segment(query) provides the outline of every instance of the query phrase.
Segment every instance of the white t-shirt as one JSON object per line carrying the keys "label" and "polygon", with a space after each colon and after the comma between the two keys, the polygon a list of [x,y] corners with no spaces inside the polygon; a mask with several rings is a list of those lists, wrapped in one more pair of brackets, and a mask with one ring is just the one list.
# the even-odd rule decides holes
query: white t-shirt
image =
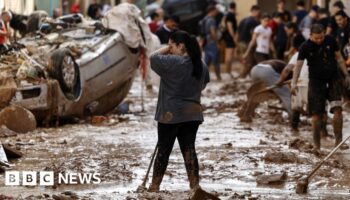
{"label": "white t-shirt", "polygon": [[[309,68],[307,64],[307,60],[304,60],[304,62],[301,70],[300,75],[298,82],[297,86],[298,85],[303,86],[308,85],[309,77],[308,78],[309,73],[308,68]],[[296,52],[292,57],[289,62],[288,65],[293,65],[295,67],[297,62],[298,54],[298,52]]]}
{"label": "white t-shirt", "polygon": [[257,37],[257,43],[256,52],[265,54],[269,54],[270,41],[271,39],[272,31],[270,27],[265,27],[261,25],[258,25],[254,30],[254,34],[255,32],[258,36]]}

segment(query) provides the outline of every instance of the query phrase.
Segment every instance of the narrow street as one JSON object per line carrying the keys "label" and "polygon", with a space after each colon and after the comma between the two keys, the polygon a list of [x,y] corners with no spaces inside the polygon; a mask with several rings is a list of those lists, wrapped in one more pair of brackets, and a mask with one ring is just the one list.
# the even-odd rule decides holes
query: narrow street
{"label": "narrow street", "polygon": [[[241,123],[236,115],[240,107],[245,101],[245,93],[250,84],[248,79],[237,79],[233,81],[224,75],[222,82],[211,81],[203,94],[202,103],[205,108],[205,121],[200,127],[196,142],[200,167],[201,185],[205,190],[216,194],[222,199],[350,199],[350,177],[349,172],[350,160],[349,151],[339,151],[318,171],[309,184],[309,190],[307,195],[297,195],[295,191],[296,181],[304,174],[308,173],[318,161],[331,151],[334,139],[322,139],[321,155],[311,151],[312,145],[311,126],[305,117],[301,118],[303,126],[298,134],[292,133],[289,128],[286,113],[268,107],[268,105],[281,106],[277,101],[270,101],[259,106],[257,114],[252,123]],[[130,103],[130,113],[125,115],[111,114],[107,116],[107,120],[93,126],[90,119],[82,120],[77,124],[64,125],[57,128],[41,128],[31,133],[10,137],[2,138],[3,143],[9,143],[20,149],[24,154],[23,158],[11,161],[14,170],[30,171],[81,172],[97,172],[101,174],[101,184],[95,185],[59,185],[55,188],[42,186],[38,187],[28,187],[20,186],[14,187],[4,186],[4,174],[0,174],[0,194],[21,199],[50,199],[64,193],[86,199],[187,199],[189,188],[183,161],[177,142],[171,155],[168,168],[161,187],[161,193],[136,193],[136,188],[141,184],[146,171],[157,140],[157,134],[156,123],[153,119],[157,98],[156,94],[145,94],[145,112],[141,112],[140,89],[141,85],[139,77],[134,82],[126,101]],[[276,183],[267,183],[257,184],[258,175],[282,174],[286,172],[286,179]],[[350,122],[349,113],[344,113],[344,139],[349,133]],[[327,130],[332,133],[330,124]]]}

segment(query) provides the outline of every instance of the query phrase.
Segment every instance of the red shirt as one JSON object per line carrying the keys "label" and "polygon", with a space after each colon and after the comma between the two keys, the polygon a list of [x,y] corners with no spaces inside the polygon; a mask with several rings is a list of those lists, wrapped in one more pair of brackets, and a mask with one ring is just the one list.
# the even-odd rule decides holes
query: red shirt
{"label": "red shirt", "polygon": [[268,24],[268,27],[270,27],[272,31],[272,38],[276,35],[277,29],[278,24],[273,20],[270,20]]}
{"label": "red shirt", "polygon": [[150,23],[149,22],[149,26],[152,33],[155,33],[159,27],[157,22],[153,21]]}
{"label": "red shirt", "polygon": [[76,3],[72,5],[71,8],[71,13],[80,13],[80,5]]}
{"label": "red shirt", "polygon": [[[4,36],[0,35],[0,45],[5,44],[7,40],[7,36]],[[0,21],[0,30],[6,32],[7,34],[7,29],[3,21]]]}

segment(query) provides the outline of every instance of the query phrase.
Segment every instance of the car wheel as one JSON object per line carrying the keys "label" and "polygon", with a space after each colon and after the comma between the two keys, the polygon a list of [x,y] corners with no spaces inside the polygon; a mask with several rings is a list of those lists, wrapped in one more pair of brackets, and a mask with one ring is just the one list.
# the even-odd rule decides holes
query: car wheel
{"label": "car wheel", "polygon": [[75,61],[75,60],[69,49],[63,48],[64,49],[59,49],[53,52],[51,56],[50,64],[48,70],[48,72],[50,76],[58,81],[62,90],[66,95],[68,94],[72,95],[76,94],[75,90],[76,90],[79,84],[79,67]]}

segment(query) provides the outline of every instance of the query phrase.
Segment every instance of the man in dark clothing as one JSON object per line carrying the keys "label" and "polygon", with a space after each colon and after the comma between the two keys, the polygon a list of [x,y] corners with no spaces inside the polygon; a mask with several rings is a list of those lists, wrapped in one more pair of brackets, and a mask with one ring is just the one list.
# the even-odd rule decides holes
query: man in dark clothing
{"label": "man in dark clothing", "polygon": [[277,23],[276,35],[275,36],[274,43],[276,51],[277,59],[284,60],[284,53],[287,47],[287,43],[288,39],[285,29],[285,25],[283,19],[283,15],[280,13],[279,13],[274,16],[274,17]]}
{"label": "man in dark clothing", "polygon": [[[335,15],[337,13],[340,11],[344,11],[345,13],[345,7],[342,1],[336,1],[333,5],[332,10],[333,8],[333,13],[334,15],[332,16],[330,21],[328,25],[326,33],[329,35],[333,35],[331,36],[335,37],[337,36],[337,31],[338,27],[336,22]],[[350,19],[347,15],[348,21],[350,20]]]}
{"label": "man in dark clothing", "polygon": [[[256,5],[255,5],[251,7],[251,12],[250,16],[247,17],[242,20],[239,24],[237,32],[239,33],[236,35],[238,43],[238,48],[240,53],[243,54],[245,53],[251,40],[255,27],[259,25],[260,24],[259,20],[260,14],[260,7]],[[244,76],[248,75],[250,69],[254,64],[253,52],[254,51],[250,52],[246,60],[245,66],[242,73],[241,72],[241,77],[246,77]]]}
{"label": "man in dark clothing", "polygon": [[93,1],[95,2],[89,5],[87,13],[90,18],[94,20],[99,20],[102,16],[101,11],[102,13],[102,6],[95,1]]}
{"label": "man in dark clothing", "polygon": [[285,24],[285,29],[288,39],[287,50],[288,50],[285,54],[286,57],[290,57],[291,56],[296,52],[297,52],[302,43],[305,42],[305,39],[298,29],[297,24],[295,23],[290,23],[292,22]]}
{"label": "man in dark clothing", "polygon": [[237,23],[235,11],[236,7],[236,3],[232,3],[231,2],[229,11],[226,15],[225,20],[225,30],[223,34],[223,38],[225,42],[226,46],[225,51],[225,60],[226,68],[232,79],[234,77],[231,73],[233,60],[235,55],[235,51],[236,45],[234,40],[237,29]]}
{"label": "man in dark clothing", "polygon": [[259,20],[260,14],[260,7],[256,6],[252,6],[251,10],[251,14],[250,16],[243,19],[240,23],[238,27],[238,41],[243,43],[247,46],[249,43],[251,39],[253,32],[254,28],[260,24]]}
{"label": "man in dark clothing", "polygon": [[305,4],[303,0],[299,1],[298,1],[296,5],[298,10],[294,11],[293,16],[294,14],[293,18],[293,22],[297,24],[298,25],[299,25],[301,21],[304,17],[308,15],[308,13],[305,8]]}
{"label": "man in dark clothing", "polygon": [[291,13],[287,10],[285,8],[285,0],[278,0],[277,5],[277,12],[276,10],[273,14],[273,16],[279,14],[283,15],[282,16],[283,21],[286,22],[290,22],[292,19]]}
{"label": "man in dark clothing", "polygon": [[318,12],[318,19],[316,23],[318,23],[322,25],[323,27],[327,27],[331,19],[330,19],[328,10],[325,8],[320,8]]}
{"label": "man in dark clothing", "polygon": [[[335,18],[338,26],[337,33],[337,38],[336,38],[340,47],[342,55],[345,60],[347,60],[347,66],[349,63],[348,64],[349,56],[349,49],[350,29],[350,22],[345,12],[343,11],[338,11],[340,12],[336,13]],[[344,99],[346,102],[346,107],[348,107],[350,98],[350,91],[346,88],[344,86],[343,91],[343,95]],[[345,77],[341,77],[342,79]]]}
{"label": "man in dark clothing", "polygon": [[338,26],[337,31],[337,38],[336,36],[339,45],[340,45],[341,52],[343,56],[344,59],[347,59],[348,55],[345,55],[344,49],[347,44],[348,44],[350,35],[350,21],[348,21],[348,18],[345,12],[343,11],[339,11],[335,16],[336,21]]}
{"label": "man in dark clothing", "polygon": [[309,68],[308,112],[312,115],[312,121],[313,137],[315,148],[320,149],[321,144],[320,135],[323,125],[322,117],[326,112],[326,102],[328,99],[330,110],[334,115],[333,120],[333,127],[336,140],[335,141],[336,147],[342,140],[342,125],[343,121],[342,112],[341,91],[341,87],[339,79],[338,64],[340,65],[340,69],[346,78],[345,79],[346,86],[350,87],[350,77],[347,71],[344,60],[341,55],[336,41],[330,36],[325,36],[324,29],[321,24],[315,24],[311,26],[310,39],[303,43],[299,50],[298,60],[294,71],[292,83],[292,94],[295,95],[299,76],[305,59],[307,60]]}
{"label": "man in dark clothing", "polygon": [[165,16],[164,19],[164,24],[160,27],[158,29],[155,34],[157,35],[160,40],[161,44],[167,44],[169,40],[170,35],[176,30],[180,22],[179,18],[176,16]]}

